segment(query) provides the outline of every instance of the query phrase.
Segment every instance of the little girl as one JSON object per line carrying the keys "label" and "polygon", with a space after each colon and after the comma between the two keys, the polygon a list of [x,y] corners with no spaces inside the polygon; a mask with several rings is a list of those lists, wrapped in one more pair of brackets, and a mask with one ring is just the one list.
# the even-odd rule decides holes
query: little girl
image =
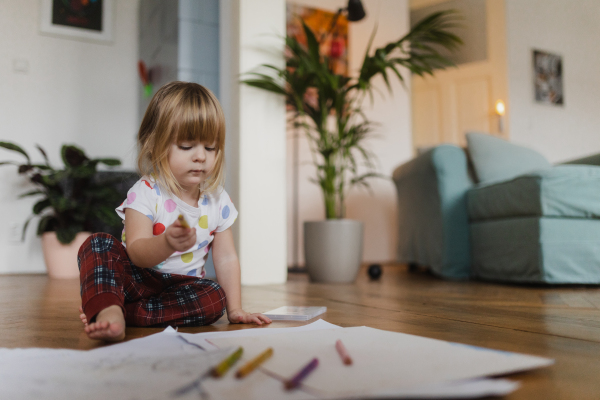
{"label": "little girl", "polygon": [[[230,228],[239,214],[223,188],[225,129],[224,115],[216,97],[203,86],[194,83],[172,82],[162,87],[153,97],[142,121],[138,136],[138,167],[142,177],[129,191],[126,200],[115,210],[124,221],[122,243],[110,235],[103,233],[93,234],[80,248],[78,258],[80,273],[82,304],[80,317],[90,338],[117,341],[125,338],[125,326],[196,326],[212,324],[222,316],[225,310],[231,323],[271,323],[265,315],[247,313],[241,307],[240,267]],[[218,283],[205,278],[204,264],[211,247]]]}

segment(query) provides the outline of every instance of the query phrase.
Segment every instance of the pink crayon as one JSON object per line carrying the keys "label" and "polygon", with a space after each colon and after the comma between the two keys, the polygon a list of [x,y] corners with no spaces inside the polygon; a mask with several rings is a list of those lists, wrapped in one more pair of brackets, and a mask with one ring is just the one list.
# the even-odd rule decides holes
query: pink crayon
{"label": "pink crayon", "polygon": [[350,365],[352,364],[352,360],[347,351],[341,340],[337,340],[335,346],[343,361],[345,365]]}

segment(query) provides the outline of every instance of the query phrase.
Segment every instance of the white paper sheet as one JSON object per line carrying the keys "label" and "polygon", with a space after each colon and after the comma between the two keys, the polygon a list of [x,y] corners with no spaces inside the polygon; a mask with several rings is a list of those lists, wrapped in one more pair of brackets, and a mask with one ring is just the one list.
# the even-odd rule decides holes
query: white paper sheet
{"label": "white paper sheet", "polygon": [[[0,349],[0,399],[55,399],[84,398],[88,400],[125,399],[199,399],[200,390],[191,390],[180,396],[176,395],[177,390],[187,387],[225,357],[230,349],[226,348],[220,350],[206,342],[205,338],[220,336],[227,337],[240,335],[253,336],[283,332],[302,331],[338,327],[320,320],[314,323],[298,327],[286,328],[246,329],[237,331],[194,334],[182,334],[170,327],[157,334],[88,351],[31,348],[27,349]],[[265,374],[255,373],[242,380],[236,380],[231,373],[220,380],[204,379],[201,385],[203,390],[210,393],[210,399],[238,399],[242,392],[247,399],[315,399],[312,395],[299,391],[292,393],[284,391],[281,383]],[[188,343],[180,338],[192,339],[210,351],[205,351]]]}
{"label": "white paper sheet", "polygon": [[[365,327],[348,328],[278,334],[264,336],[209,339],[217,347],[241,346],[245,349],[243,359],[249,360],[270,346],[274,349],[274,356],[262,366],[262,370],[283,380],[291,377],[314,357],[319,358],[319,366],[303,383],[302,389],[317,396],[329,398],[363,396],[375,396],[379,393],[394,393],[400,396],[421,388],[469,379],[503,374],[551,365],[554,361],[544,358],[498,351]],[[351,366],[345,366],[335,348],[335,341],[342,340],[354,362]]]}
{"label": "white paper sheet", "polygon": [[207,350],[218,349],[218,347],[212,344],[211,339],[216,338],[226,338],[249,337],[265,336],[272,335],[276,333],[288,333],[312,331],[326,329],[343,329],[343,328],[320,319],[312,323],[296,327],[252,329],[245,329],[233,331],[217,332],[210,332],[194,334],[180,333],[185,339],[199,345]]}
{"label": "white paper sheet", "polygon": [[[272,338],[278,334],[277,347],[283,336],[294,339],[292,348],[310,350],[315,343],[313,339],[307,340],[311,335],[339,335],[346,331],[361,328],[342,328],[320,320],[311,324],[289,328],[245,329],[236,331],[193,334],[182,334],[170,328],[160,333],[131,341],[87,351],[44,349],[0,349],[0,399],[54,399],[83,398],[91,400],[122,399],[130,400],[137,399],[199,399],[203,393],[209,395],[208,399],[279,399],[300,400],[339,396],[338,391],[322,393],[316,389],[285,391],[280,380],[273,378],[273,371],[258,370],[241,380],[236,379],[232,370],[221,379],[210,378],[202,380],[200,385],[192,385],[213,366],[244,341],[250,341],[244,348],[246,359],[252,356],[252,351],[266,343],[273,345]],[[482,379],[478,380],[463,380],[433,384],[415,385],[411,387],[379,387],[377,391],[368,394],[382,397],[434,398],[473,397],[507,394],[516,388],[516,383],[503,380]],[[343,336],[347,347],[353,346],[352,341]],[[482,352],[460,346],[452,345],[459,349]],[[277,371],[280,377],[290,371]],[[278,348],[275,354],[282,354],[286,352]],[[220,350],[210,343],[219,342]],[[191,388],[183,393],[183,388]],[[343,397],[348,398],[347,392]]]}

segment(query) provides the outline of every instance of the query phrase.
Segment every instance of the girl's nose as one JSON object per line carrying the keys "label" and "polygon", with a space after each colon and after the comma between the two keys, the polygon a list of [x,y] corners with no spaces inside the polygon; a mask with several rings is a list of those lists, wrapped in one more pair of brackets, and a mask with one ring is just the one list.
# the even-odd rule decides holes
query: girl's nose
{"label": "girl's nose", "polygon": [[198,150],[194,152],[194,161],[203,162],[204,162],[206,158],[206,154],[205,150],[203,146],[198,146]]}

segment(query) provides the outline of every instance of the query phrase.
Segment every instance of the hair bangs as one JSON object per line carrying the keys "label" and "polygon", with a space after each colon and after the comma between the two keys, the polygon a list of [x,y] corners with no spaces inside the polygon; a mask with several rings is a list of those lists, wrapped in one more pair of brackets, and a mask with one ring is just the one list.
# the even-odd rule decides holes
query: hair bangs
{"label": "hair bangs", "polygon": [[224,123],[224,117],[221,109],[214,101],[212,97],[197,92],[190,96],[183,96],[181,105],[178,109],[178,116],[174,119],[175,123],[173,127],[174,138],[177,143],[188,142],[203,142],[207,144],[215,144],[218,150],[222,149],[225,128]]}
{"label": "hair bangs", "polygon": [[161,188],[178,196],[181,188],[170,169],[168,158],[170,148],[173,143],[191,142],[202,142],[206,145],[214,146],[217,152],[215,165],[211,174],[201,186],[201,193],[211,193],[223,186],[225,178],[225,168],[224,151],[226,127],[224,114],[217,99],[211,91],[196,83],[173,81],[160,88],[151,100],[143,119],[138,135],[138,147],[139,151],[137,163],[140,174],[154,177]]}

